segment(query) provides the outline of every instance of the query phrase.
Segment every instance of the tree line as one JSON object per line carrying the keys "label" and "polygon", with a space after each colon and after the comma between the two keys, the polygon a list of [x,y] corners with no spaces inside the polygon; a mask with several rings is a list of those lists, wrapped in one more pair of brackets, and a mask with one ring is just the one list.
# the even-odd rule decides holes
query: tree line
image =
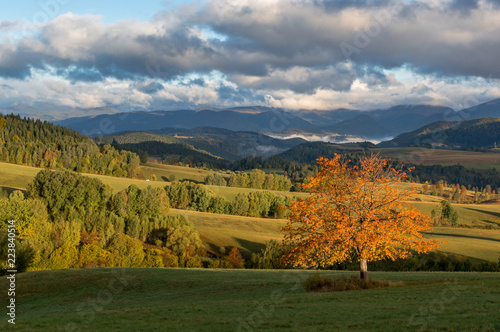
{"label": "tree line", "polygon": [[79,172],[99,174],[122,177],[136,177],[139,166],[139,159],[137,155],[129,151],[124,150],[118,151],[110,145],[97,146],[91,139],[72,130],[43,121],[12,115],[0,116],[0,161],[37,167],[55,169],[65,169]]}
{"label": "tree line", "polygon": [[264,218],[284,218],[286,213],[285,207],[291,202],[291,198],[283,195],[280,195],[265,191],[259,191],[248,193],[241,193],[237,194],[232,202],[231,202],[220,196],[216,196],[215,193],[203,185],[187,181],[183,182],[174,182],[164,188],[172,208],[185,209],[211,213],[226,214]]}
{"label": "tree line", "polygon": [[249,172],[231,172],[228,180],[226,180],[222,175],[215,173],[207,176],[204,181],[207,185],[227,186],[231,187],[248,188],[284,191],[289,191],[292,185],[291,181],[287,176],[278,174],[272,172],[267,174],[263,171],[259,169],[254,169]]}

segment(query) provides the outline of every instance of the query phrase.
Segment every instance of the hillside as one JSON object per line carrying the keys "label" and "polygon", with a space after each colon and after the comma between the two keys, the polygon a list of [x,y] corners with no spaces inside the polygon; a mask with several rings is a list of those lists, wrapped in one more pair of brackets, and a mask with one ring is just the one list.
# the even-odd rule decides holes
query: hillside
{"label": "hillside", "polygon": [[[490,117],[500,117],[500,98],[499,98],[465,109],[460,112],[462,119],[476,119]],[[454,120],[453,118],[449,120]]]}
{"label": "hillside", "polygon": [[345,120],[330,126],[320,128],[321,131],[327,133],[334,133],[342,135],[350,135],[359,136],[367,138],[377,138],[387,136],[393,131],[380,123],[371,116],[366,114],[361,114],[351,119]]}
{"label": "hillside", "polygon": [[[266,157],[282,152],[297,145],[305,142],[305,140],[298,138],[285,140],[277,139],[261,133],[246,131],[234,131],[222,128],[208,127],[198,127],[193,129],[171,128],[164,128],[147,132],[126,132],[115,135],[96,138],[101,142],[108,144],[117,143],[121,145],[126,144],[135,144],[148,141],[156,141],[166,143],[183,143],[199,151],[204,151],[212,155],[229,160],[235,160],[252,155]],[[147,151],[151,156],[156,154]]]}
{"label": "hillside", "polygon": [[421,146],[428,146],[438,148],[457,149],[461,149],[469,147],[492,147],[498,142],[500,145],[500,118],[486,118],[482,119],[478,119],[463,121],[448,122],[444,121],[435,122],[408,133],[402,134],[389,141],[383,142],[378,145],[380,147],[402,147],[414,145]]}
{"label": "hillside", "polygon": [[376,147],[370,143],[355,143],[342,145],[323,142],[308,142],[296,146],[271,158],[270,160],[285,160],[291,162],[306,163],[315,164],[318,157],[332,158],[337,153],[357,153],[362,152],[365,148]]}
{"label": "hillside", "polygon": [[38,120],[30,119],[12,115],[0,115],[0,161],[18,164],[25,164],[29,166],[64,169],[76,171],[117,176],[127,176],[132,177],[136,176],[139,164],[139,158],[136,154],[126,151],[118,151],[109,145],[101,146],[96,145],[91,139],[73,130]]}

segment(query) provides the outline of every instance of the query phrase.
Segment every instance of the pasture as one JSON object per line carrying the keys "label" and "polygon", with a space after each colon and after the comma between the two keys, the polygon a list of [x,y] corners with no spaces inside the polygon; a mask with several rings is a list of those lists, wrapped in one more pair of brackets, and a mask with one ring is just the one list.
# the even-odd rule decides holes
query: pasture
{"label": "pasture", "polygon": [[[10,326],[5,316],[0,323],[0,330],[33,331],[236,331],[366,331],[437,330],[456,331],[494,331],[500,329],[498,310],[500,303],[500,273],[427,273],[370,272],[372,278],[399,282],[396,287],[327,293],[307,293],[302,284],[305,279],[317,272],[298,270],[219,270],[197,269],[109,269],[101,268],[45,271],[17,274],[16,289],[16,326]],[[336,277],[355,274],[357,272],[323,271],[322,274]],[[8,289],[7,278],[1,278],[0,289]],[[0,292],[0,302],[7,303],[7,292]]]}
{"label": "pasture", "polygon": [[500,153],[494,152],[490,153],[454,150],[428,149],[416,147],[406,147],[404,148],[395,148],[373,149],[376,151],[380,151],[381,156],[391,159],[414,164],[431,165],[438,164],[446,166],[459,164],[467,168],[486,169],[490,169],[499,166],[500,160]]}

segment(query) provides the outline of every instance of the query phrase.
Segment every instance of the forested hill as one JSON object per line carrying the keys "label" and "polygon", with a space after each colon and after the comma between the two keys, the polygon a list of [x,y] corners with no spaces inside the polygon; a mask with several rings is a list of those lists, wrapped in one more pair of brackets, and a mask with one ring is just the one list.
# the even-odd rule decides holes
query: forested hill
{"label": "forested hill", "polygon": [[270,158],[269,162],[276,160],[283,160],[292,162],[292,161],[301,163],[314,164],[316,163],[316,159],[320,157],[332,158],[336,154],[342,154],[346,156],[362,153],[366,149],[377,147],[375,145],[369,142],[341,144],[335,144],[324,142],[308,142],[296,146],[284,152]]}
{"label": "forested hill", "polygon": [[99,146],[87,137],[75,131],[43,121],[31,119],[13,115],[0,115],[0,161],[31,166],[58,169],[64,169],[82,172],[118,176],[135,177],[139,166],[139,158],[136,154],[126,151],[119,152],[109,145]]}
{"label": "forested hill", "polygon": [[470,147],[492,147],[496,144],[500,144],[500,118],[487,118],[464,121],[450,122],[441,121],[430,124],[408,133],[402,134],[389,141],[380,143],[379,147],[402,147],[415,145],[422,146],[429,146],[441,148],[456,149],[460,149]]}

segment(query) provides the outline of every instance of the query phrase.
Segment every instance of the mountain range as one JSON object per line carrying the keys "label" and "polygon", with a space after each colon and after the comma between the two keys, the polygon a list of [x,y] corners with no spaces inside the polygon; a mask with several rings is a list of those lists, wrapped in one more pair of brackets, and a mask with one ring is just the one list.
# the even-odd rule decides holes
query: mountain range
{"label": "mountain range", "polygon": [[234,131],[243,131],[268,134],[274,136],[284,136],[294,133],[305,133],[325,135],[346,135],[355,136],[367,139],[385,139],[409,132],[438,121],[459,121],[491,117],[500,117],[500,98],[463,110],[455,111],[448,107],[425,105],[400,105],[385,109],[366,111],[340,109],[328,111],[319,111],[305,110],[293,112],[275,108],[259,107],[244,107],[221,110],[210,109],[167,111],[135,112],[126,112],[71,118],[54,122],[90,136],[110,135],[126,131],[145,131],[160,130],[164,128],[181,129],[193,129],[199,127],[219,128]]}
{"label": "mountain range", "polygon": [[500,143],[500,117],[494,118],[486,118],[461,121],[439,121],[422,127],[416,130],[402,134],[389,141],[383,142],[377,146],[386,148],[391,147],[424,146],[436,148],[457,149],[462,149],[470,147],[492,147]]}

